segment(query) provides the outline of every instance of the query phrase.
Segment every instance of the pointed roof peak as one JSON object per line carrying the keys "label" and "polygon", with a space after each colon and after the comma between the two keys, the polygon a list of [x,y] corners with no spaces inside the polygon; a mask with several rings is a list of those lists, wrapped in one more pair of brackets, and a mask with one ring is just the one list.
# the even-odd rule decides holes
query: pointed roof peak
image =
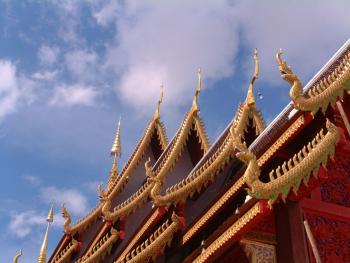
{"label": "pointed roof peak", "polygon": [[110,154],[115,156],[116,157],[120,157],[121,155],[121,146],[120,133],[121,119],[121,115],[118,122],[118,124],[115,139],[111,149]]}
{"label": "pointed roof peak", "polygon": [[254,51],[253,57],[255,61],[255,67],[253,76],[249,85],[249,86],[245,102],[246,105],[249,106],[255,105],[255,99],[253,91],[254,84],[256,80],[257,78],[258,80],[259,66],[258,56],[258,52],[257,47]]}
{"label": "pointed roof peak", "polygon": [[154,115],[153,120],[156,121],[154,120],[159,120],[160,116],[160,106],[163,100],[163,93],[164,87],[163,83],[161,83],[160,88],[160,96],[158,101],[157,108]]}
{"label": "pointed roof peak", "polygon": [[192,104],[192,111],[198,111],[199,107],[198,109],[198,101],[197,103],[199,92],[200,94],[202,83],[202,72],[200,67],[199,66],[198,73],[198,81],[195,93]]}
{"label": "pointed roof peak", "polygon": [[39,257],[38,258],[37,263],[46,263],[47,250],[48,242],[48,235],[50,226],[53,221],[53,203],[52,203],[46,220],[47,222],[47,226],[46,230],[42,244],[40,251]]}
{"label": "pointed roof peak", "polygon": [[53,203],[51,203],[51,205],[48,215],[46,219],[47,222],[52,223],[53,221]]}

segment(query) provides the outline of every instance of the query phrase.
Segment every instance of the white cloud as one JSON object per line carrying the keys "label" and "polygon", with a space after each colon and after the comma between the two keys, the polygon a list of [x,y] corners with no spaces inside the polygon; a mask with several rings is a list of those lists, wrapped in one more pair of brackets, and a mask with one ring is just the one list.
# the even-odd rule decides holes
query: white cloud
{"label": "white cloud", "polygon": [[[46,217],[48,216],[41,212],[34,210],[29,210],[22,212],[11,212],[11,219],[8,228],[9,233],[19,238],[24,238],[31,234],[38,226],[47,225]],[[54,220],[52,224],[53,227],[62,228],[64,221],[63,217],[62,217],[61,213],[55,213],[54,216]]]}
{"label": "white cloud", "polygon": [[[170,2],[129,0],[118,6],[108,1],[94,15],[97,23],[103,26],[110,24],[113,19],[116,26],[116,36],[115,43],[108,46],[106,64],[112,68],[118,77],[115,86],[124,102],[137,108],[153,107],[158,93],[160,81],[165,81],[165,100],[174,106],[180,105],[191,98],[196,80],[195,70],[201,65],[203,69],[203,77],[213,83],[218,80],[233,74],[239,44],[253,50],[256,46],[259,50],[260,64],[260,78],[267,81],[271,84],[282,83],[275,61],[275,53],[281,47],[285,49],[287,61],[304,81],[310,78],[349,37],[348,25],[350,20],[347,10],[348,1],[338,0],[330,6],[328,1],[318,1],[317,5],[309,1],[271,1],[267,3],[253,0],[243,1],[234,1],[224,0],[212,2],[204,1]],[[250,56],[247,62],[251,68]],[[110,13],[113,8],[119,11]]]}
{"label": "white cloud", "polygon": [[32,232],[33,227],[44,224],[46,223],[45,218],[46,217],[42,215],[38,215],[37,211],[31,210],[27,211],[26,211],[18,213],[12,213],[10,223],[8,226],[9,232],[20,238],[24,238],[25,237]]}
{"label": "white cloud", "polygon": [[40,185],[41,183],[41,179],[39,177],[27,174],[25,175],[23,175],[23,179],[25,180],[31,184],[37,186],[35,185]]}
{"label": "white cloud", "polygon": [[57,61],[60,50],[57,46],[51,46],[43,45],[39,48],[37,56],[40,62],[45,65],[51,65]]}
{"label": "white cloud", "polygon": [[76,51],[68,52],[65,56],[65,62],[68,70],[72,76],[78,79],[86,81],[94,79],[98,61],[98,57],[96,53],[91,51],[83,50],[74,50]]}
{"label": "white cloud", "polygon": [[86,197],[79,191],[74,189],[59,189],[55,187],[46,187],[41,189],[41,191],[40,196],[43,201],[48,202],[48,203],[53,201],[55,203],[60,205],[64,202],[66,206],[70,213],[77,215],[83,215],[86,213],[88,204]]}
{"label": "white cloud", "polygon": [[261,64],[261,80],[268,80],[271,84],[282,83],[275,60],[275,55],[279,48],[285,49],[285,58],[292,68],[302,79],[307,80],[314,75],[349,37],[349,28],[350,18],[348,10],[349,2],[345,0],[337,0],[329,4],[329,1],[322,0],[317,2],[313,1],[271,1],[267,2],[247,0],[247,1],[237,1],[237,13],[242,29],[243,41],[245,41],[251,49],[258,47]]}
{"label": "white cloud", "polygon": [[59,73],[59,71],[57,70],[51,70],[53,71],[47,70],[44,70],[36,72],[31,76],[33,79],[45,81],[50,81],[55,79]]}
{"label": "white cloud", "polygon": [[98,93],[94,87],[87,85],[80,84],[68,85],[63,84],[55,87],[52,97],[49,102],[50,105],[63,106],[72,106],[79,105],[90,106],[94,105],[96,100],[98,96]]}
{"label": "white cloud", "polygon": [[1,78],[0,85],[0,120],[4,118],[7,115],[15,111],[17,107],[20,96],[20,92],[18,83],[16,66],[8,60],[0,60],[0,74]]}
{"label": "white cloud", "polygon": [[116,21],[117,32],[115,45],[110,46],[107,55],[107,63],[117,74],[121,75],[116,84],[117,91],[121,94],[123,101],[137,108],[153,107],[158,96],[160,82],[164,81],[166,101],[174,106],[180,105],[191,99],[194,92],[197,79],[197,69],[201,66],[203,70],[203,77],[214,81],[232,74],[234,69],[233,64],[238,48],[237,25],[234,18],[234,9],[226,0],[212,2],[208,1],[192,1],[182,2],[128,1],[123,4],[123,14]]}
{"label": "white cloud", "polygon": [[106,26],[112,23],[117,18],[119,7],[120,9],[120,2],[113,0],[111,1],[109,1],[102,6],[99,10],[94,12],[93,15],[93,16],[96,20],[97,23],[102,26]]}

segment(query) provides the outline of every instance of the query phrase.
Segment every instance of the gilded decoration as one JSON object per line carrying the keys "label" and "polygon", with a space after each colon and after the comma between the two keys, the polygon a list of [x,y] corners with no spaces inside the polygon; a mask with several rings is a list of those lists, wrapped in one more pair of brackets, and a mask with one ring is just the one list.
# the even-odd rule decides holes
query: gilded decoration
{"label": "gilded decoration", "polygon": [[277,150],[283,146],[294,133],[304,124],[305,119],[303,115],[293,122],[289,128],[287,128],[285,132],[272,144],[258,160],[258,164],[260,167],[274,155]]}
{"label": "gilded decoration", "polygon": [[231,186],[229,190],[225,192],[215,204],[211,206],[209,210],[198,220],[196,222],[184,235],[183,238],[183,244],[187,243],[205,224],[211,220],[211,219],[222,206],[244,185],[244,181],[243,177],[241,177],[235,182],[233,186]]}
{"label": "gilded decoration", "polygon": [[[106,191],[103,191],[101,186],[99,186],[99,193],[101,202],[94,208],[84,217],[78,221],[74,226],[70,226],[71,222],[71,218],[66,214],[64,215],[62,210],[62,214],[65,219],[65,231],[71,235],[74,235],[75,233],[84,231],[91,224],[96,221],[101,214],[103,208],[108,208],[108,202],[106,207],[104,203],[108,200],[112,200],[123,188],[127,182],[127,179],[132,173],[136,168],[140,161],[144,155],[145,151],[149,144],[153,134],[156,133],[161,144],[162,151],[164,150],[168,144],[164,126],[160,119],[159,110],[163,95],[161,91],[161,97],[158,103],[156,111],[151,121],[146,128],[142,137],[136,146],[132,154],[125,165],[120,174],[115,180],[109,180],[108,185]],[[116,166],[115,159],[110,173],[116,172]],[[55,256],[62,251],[57,251]],[[73,249],[68,252],[72,253]],[[115,164],[115,172],[114,169],[114,162]]]}
{"label": "gilded decoration", "polygon": [[119,258],[116,263],[128,262],[132,263],[141,262],[148,262],[151,258],[153,262],[159,254],[163,253],[166,246],[170,246],[172,239],[174,235],[179,229],[180,223],[178,216],[173,212],[171,219],[162,224],[154,233],[141,244],[134,249],[123,258]]}
{"label": "gilded decoration", "polygon": [[142,227],[134,236],[130,242],[129,242],[128,246],[124,249],[122,253],[119,257],[117,261],[117,262],[122,260],[130,251],[145,233],[147,231],[154,221],[158,216],[158,210],[156,210]]}
{"label": "gilded decoration", "polygon": [[71,225],[71,217],[66,208],[65,209],[65,205],[63,202],[61,207],[62,209],[62,217],[65,219],[64,224],[64,231],[67,235],[68,234],[71,232],[70,223]]}
{"label": "gilded decoration", "polygon": [[287,62],[281,59],[282,49],[276,55],[276,59],[278,64],[279,70],[283,79],[292,85],[290,92],[290,96],[293,102],[293,106],[298,109],[304,111],[309,111],[314,114],[321,108],[324,113],[331,102],[332,106],[336,101],[338,97],[343,97],[344,91],[350,90],[350,85],[349,81],[350,75],[350,51],[346,53],[340,61],[339,65],[335,67],[332,71],[324,77],[309,89],[307,96],[303,95],[303,88],[301,82],[297,76],[286,63]]}
{"label": "gilded decoration", "polygon": [[[255,81],[258,77],[258,72],[259,66],[258,62],[257,49],[254,53],[255,67],[254,74],[249,86],[245,102],[239,109],[232,122],[230,130],[234,129],[235,133],[229,132],[223,142],[210,158],[183,180],[167,189],[166,188],[165,195],[160,195],[163,176],[157,176],[157,180],[153,180],[155,183],[151,193],[152,202],[157,206],[169,205],[185,199],[189,196],[192,197],[195,193],[200,191],[215,179],[215,176],[219,174],[222,169],[229,163],[233,156],[232,148],[236,147],[240,140],[237,140],[236,136],[243,137],[249,125],[249,120],[253,120],[253,125],[256,129],[256,135],[260,134],[264,128],[264,122],[260,114],[255,107],[255,98],[253,92],[253,88]],[[197,105],[196,102],[201,80],[199,74],[199,81],[193,105]],[[197,109],[198,107],[193,106],[192,109]]]}
{"label": "gilded decoration", "polygon": [[79,250],[80,246],[80,244],[77,240],[73,239],[64,247],[65,248],[53,258],[52,263],[64,263],[69,262],[73,253]]}
{"label": "gilded decoration", "polygon": [[91,250],[81,258],[75,262],[78,263],[94,263],[98,262],[99,259],[105,255],[110,253],[113,245],[118,239],[119,237],[119,232],[115,229],[113,227],[93,246]]}
{"label": "gilded decoration", "polygon": [[302,180],[307,185],[311,172],[316,177],[318,173],[319,166],[321,165],[325,166],[329,156],[333,158],[335,147],[335,145],[339,139],[339,133],[337,127],[328,120],[327,120],[326,124],[327,132],[325,135],[323,129],[316,135],[314,139],[305,146],[291,158],[276,169],[269,172],[270,180],[267,184],[259,180],[261,170],[255,155],[246,148],[242,151],[236,154],[237,158],[247,164],[247,168],[243,176],[249,188],[247,190],[249,195],[258,198],[269,199],[269,205],[273,204],[280,194],[283,201],[286,197],[292,188],[296,195]]}
{"label": "gilded decoration", "polygon": [[201,75],[199,70],[198,79],[198,83],[192,105],[191,110],[186,115],[182,124],[173,140],[168,147],[155,171],[151,169],[149,161],[145,163],[145,170],[148,180],[133,195],[123,202],[115,207],[113,211],[111,205],[112,199],[110,195],[102,200],[104,204],[102,209],[102,213],[105,219],[115,221],[122,216],[126,216],[133,212],[145,202],[151,196],[157,196],[161,184],[172,169],[184,150],[189,135],[192,129],[196,130],[202,147],[205,153],[209,147],[209,141],[202,122],[198,114],[199,110],[197,103],[197,99],[201,86]]}
{"label": "gilded decoration", "polygon": [[[166,148],[167,144],[167,140],[163,123],[160,121],[159,114],[159,110],[157,106],[157,112],[147,127],[142,137],[136,146],[134,151],[125,165],[117,179],[109,184],[105,194],[111,199],[115,197],[123,188],[127,182],[127,179],[132,173],[136,168],[143,156],[146,149],[150,142],[152,136],[155,131],[161,144],[162,150]],[[101,202],[83,218],[70,228],[70,232],[73,234],[84,230],[101,215],[102,209],[105,203]]]}
{"label": "gilded decoration", "polygon": [[241,230],[253,219],[259,214],[263,212],[264,208],[263,208],[261,203],[257,202],[253,207],[244,214],[235,222],[221,235],[208,246],[194,261],[194,263],[208,262],[210,259],[218,249],[226,244],[232,240],[237,233]]}

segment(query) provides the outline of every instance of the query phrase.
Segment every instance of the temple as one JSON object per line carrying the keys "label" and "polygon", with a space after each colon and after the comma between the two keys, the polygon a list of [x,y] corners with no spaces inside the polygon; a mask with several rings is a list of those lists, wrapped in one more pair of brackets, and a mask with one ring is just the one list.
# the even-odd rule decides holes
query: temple
{"label": "temple", "polygon": [[292,100],[266,128],[261,112],[255,107],[254,84],[258,78],[259,66],[257,50],[253,56],[255,69],[245,99],[232,114],[232,120],[211,145],[200,115],[198,99],[202,83],[200,69],[198,73],[198,82],[192,103],[175,135],[169,142],[160,118],[160,106],[163,99],[163,89],[154,114],[131,155],[119,173],[118,160],[121,154],[121,126],[119,122],[111,154],[114,158],[108,181],[98,187],[99,202],[86,216],[73,224],[68,210],[62,204],[62,214],[65,219],[64,234],[48,261],[52,263],[75,262],[79,263],[96,262],[314,262],[350,262],[350,49],[349,40],[305,86],[284,59],[281,49],[276,55],[277,67]]}

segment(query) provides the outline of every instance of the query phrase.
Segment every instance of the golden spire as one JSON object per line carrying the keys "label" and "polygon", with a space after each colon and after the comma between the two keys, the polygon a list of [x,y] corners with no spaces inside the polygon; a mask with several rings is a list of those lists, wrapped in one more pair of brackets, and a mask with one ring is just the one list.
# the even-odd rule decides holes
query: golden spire
{"label": "golden spire", "polygon": [[160,106],[163,100],[163,88],[164,90],[163,82],[160,87],[160,96],[158,102],[157,108],[153,118],[153,120],[158,120],[160,116]]}
{"label": "golden spire", "polygon": [[116,157],[120,157],[121,155],[121,149],[120,132],[121,118],[120,116],[117,129],[116,134],[115,140],[112,146],[111,151],[110,153]]}
{"label": "golden spire", "polygon": [[18,258],[22,256],[23,255],[22,248],[17,255],[13,258],[13,263],[17,263],[18,262]]}
{"label": "golden spire", "polygon": [[53,221],[53,204],[52,204],[50,209],[46,220],[47,222],[47,226],[46,231],[45,233],[43,242],[41,247],[39,256],[37,262],[38,263],[46,263],[47,250],[48,240],[48,234],[50,226]]}
{"label": "golden spire", "polygon": [[258,78],[259,67],[258,56],[258,52],[255,48],[253,57],[255,61],[255,68],[254,73],[249,86],[247,96],[245,102],[248,106],[254,105],[255,103],[255,99],[253,91],[254,84],[257,78]]}
{"label": "golden spire", "polygon": [[202,83],[201,68],[199,68],[198,71],[198,82],[195,93],[192,104],[192,110],[197,111],[195,110],[199,110],[198,109],[197,99],[200,92]]}
{"label": "golden spire", "polygon": [[119,120],[114,143],[112,146],[111,151],[111,155],[115,156],[114,157],[114,159],[112,167],[110,171],[110,174],[108,182],[108,187],[110,187],[115,180],[116,180],[118,176],[117,159],[118,158],[120,158],[121,154],[121,149],[120,130],[121,122],[121,118],[120,116]]}

